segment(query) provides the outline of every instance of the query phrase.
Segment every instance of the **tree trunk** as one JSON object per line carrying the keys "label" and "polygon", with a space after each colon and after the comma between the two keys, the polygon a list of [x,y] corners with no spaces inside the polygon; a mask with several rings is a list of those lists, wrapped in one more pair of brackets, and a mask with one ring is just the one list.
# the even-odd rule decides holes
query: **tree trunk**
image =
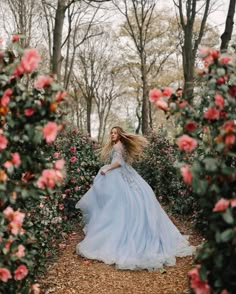
{"label": "tree trunk", "polygon": [[61,53],[62,35],[63,27],[65,15],[66,6],[65,5],[66,0],[58,0],[55,19],[55,24],[53,32],[53,50],[52,63],[52,67],[53,73],[58,76],[57,77],[58,81],[62,80],[61,79],[61,68],[62,58]]}
{"label": "tree trunk", "polygon": [[142,134],[147,134],[149,126],[149,102],[147,92],[147,82],[146,67],[146,63],[144,58],[141,54],[141,70],[142,88]]}
{"label": "tree trunk", "polygon": [[221,36],[221,46],[220,48],[221,52],[226,52],[228,48],[229,41],[231,40],[233,29],[234,21],[234,17],[236,4],[236,0],[230,0],[228,12],[225,26],[225,30],[223,34]]}
{"label": "tree trunk", "polygon": [[92,98],[91,100],[87,99],[87,132],[89,135],[90,137],[91,135],[91,119],[92,103]]}

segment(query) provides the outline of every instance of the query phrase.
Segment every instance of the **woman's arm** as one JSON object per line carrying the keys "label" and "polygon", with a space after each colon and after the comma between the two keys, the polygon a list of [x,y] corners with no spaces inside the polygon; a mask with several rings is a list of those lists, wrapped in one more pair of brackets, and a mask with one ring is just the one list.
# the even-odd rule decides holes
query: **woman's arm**
{"label": "woman's arm", "polygon": [[117,162],[116,162],[112,163],[112,164],[105,168],[100,171],[101,174],[104,175],[110,170],[112,170],[121,166],[121,164]]}

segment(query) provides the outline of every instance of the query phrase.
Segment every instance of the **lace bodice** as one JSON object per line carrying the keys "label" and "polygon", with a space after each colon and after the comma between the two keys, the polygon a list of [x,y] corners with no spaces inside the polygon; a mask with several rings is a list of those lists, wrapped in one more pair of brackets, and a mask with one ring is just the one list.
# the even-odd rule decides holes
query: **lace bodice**
{"label": "lace bodice", "polygon": [[111,164],[114,164],[112,163],[117,162],[122,166],[125,164],[125,160],[126,156],[125,154],[125,150],[121,142],[118,142],[118,143],[114,145],[112,150],[111,153]]}

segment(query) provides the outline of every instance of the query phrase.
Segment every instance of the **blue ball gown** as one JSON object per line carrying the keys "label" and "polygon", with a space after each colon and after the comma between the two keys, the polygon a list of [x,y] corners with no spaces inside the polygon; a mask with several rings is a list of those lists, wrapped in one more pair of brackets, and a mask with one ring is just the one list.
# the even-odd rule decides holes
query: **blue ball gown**
{"label": "blue ball gown", "polygon": [[125,161],[125,150],[121,142],[119,142],[113,146],[111,154],[111,163],[118,162],[121,166],[109,171],[104,175],[98,173],[94,180],[93,186],[88,191],[76,204],[76,208],[80,208],[83,214],[85,238],[76,246],[76,253],[89,259],[94,259],[102,261],[107,264],[115,264],[118,269],[127,269],[134,270],[143,269],[154,270],[160,268],[164,265],[170,266],[175,265],[177,256],[180,257],[192,255],[194,250],[185,237],[179,231],[162,208],[156,198],[153,191],[146,181]]}

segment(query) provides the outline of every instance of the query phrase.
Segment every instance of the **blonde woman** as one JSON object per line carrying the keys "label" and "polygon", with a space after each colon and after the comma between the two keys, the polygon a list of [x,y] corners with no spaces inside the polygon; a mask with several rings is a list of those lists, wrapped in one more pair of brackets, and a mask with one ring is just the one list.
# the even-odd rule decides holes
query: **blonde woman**
{"label": "blonde woman", "polygon": [[90,259],[100,260],[108,264],[115,264],[118,269],[143,269],[154,270],[160,268],[164,265],[174,265],[176,261],[176,256],[183,256],[192,255],[193,249],[171,221],[158,202],[151,188],[145,180],[131,167],[130,163],[139,158],[142,154],[143,150],[147,144],[147,140],[143,137],[125,132],[121,127],[116,126],[111,129],[109,140],[102,150],[101,156],[104,161],[110,161],[111,163],[102,167],[95,179],[92,187],[81,199],[76,205],[76,208],[80,208],[83,214],[85,226],[84,228],[85,236],[84,240],[77,245],[76,250],[78,254]]}

